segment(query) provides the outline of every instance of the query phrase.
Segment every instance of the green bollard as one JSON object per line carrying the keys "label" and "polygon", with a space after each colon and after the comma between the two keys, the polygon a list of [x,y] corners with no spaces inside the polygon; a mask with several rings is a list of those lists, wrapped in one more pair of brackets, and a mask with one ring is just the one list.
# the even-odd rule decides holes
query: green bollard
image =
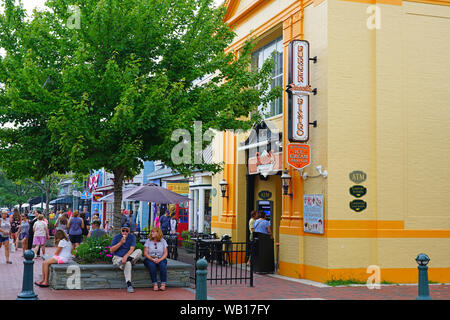
{"label": "green bollard", "polygon": [[419,272],[418,291],[418,296],[415,300],[432,300],[429,294],[428,272],[428,269],[427,264],[429,263],[430,259],[427,255],[422,253],[417,256],[416,261],[419,265],[418,268]]}
{"label": "green bollard", "polygon": [[24,262],[24,270],[23,281],[22,292],[18,293],[17,300],[40,300],[36,297],[39,296],[34,292],[33,287],[33,268],[34,262],[33,260],[34,256],[34,252],[31,250],[26,250],[24,254],[25,261]]}
{"label": "green bollard", "polygon": [[196,264],[197,268],[196,273],[196,300],[207,300],[207,266],[208,264],[206,260],[202,258],[198,260]]}

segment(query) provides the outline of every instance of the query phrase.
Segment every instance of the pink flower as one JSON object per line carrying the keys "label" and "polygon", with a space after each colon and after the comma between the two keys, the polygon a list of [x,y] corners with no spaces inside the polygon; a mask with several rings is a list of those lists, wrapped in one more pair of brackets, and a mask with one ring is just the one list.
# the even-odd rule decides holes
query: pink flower
{"label": "pink flower", "polygon": [[113,256],[109,254],[105,255],[108,257],[112,257]]}

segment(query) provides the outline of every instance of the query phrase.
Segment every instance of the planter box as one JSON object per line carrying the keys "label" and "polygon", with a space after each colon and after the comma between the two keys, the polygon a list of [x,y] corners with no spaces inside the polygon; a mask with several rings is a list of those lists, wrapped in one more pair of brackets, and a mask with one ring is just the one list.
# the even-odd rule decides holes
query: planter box
{"label": "planter box", "polygon": [[[74,265],[80,268],[80,287],[75,289],[87,290],[90,289],[113,289],[126,288],[126,285],[123,271],[111,264],[96,264],[84,265],[73,262],[68,264],[50,265],[49,284],[52,289],[70,289],[67,284],[73,284],[75,276],[73,269],[67,272],[68,267]],[[168,259],[167,270],[167,287],[190,287],[190,275],[191,265],[174,260]],[[148,288],[153,287],[148,270],[141,261],[133,266],[132,275],[132,283],[135,288]],[[159,279],[159,270],[158,272],[158,281]]]}

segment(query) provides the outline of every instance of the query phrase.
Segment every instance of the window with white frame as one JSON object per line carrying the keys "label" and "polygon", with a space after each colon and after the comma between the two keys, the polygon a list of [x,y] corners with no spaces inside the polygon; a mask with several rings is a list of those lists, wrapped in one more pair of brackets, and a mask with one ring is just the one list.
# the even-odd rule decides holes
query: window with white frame
{"label": "window with white frame", "polygon": [[[261,68],[264,62],[268,59],[272,57],[272,54],[274,54],[274,67],[272,73],[272,77],[271,88],[278,87],[283,87],[283,49],[282,36],[264,46],[252,53],[252,69]],[[260,110],[266,119],[283,113],[282,97],[280,97],[271,102],[270,105],[265,108],[264,109],[262,105],[259,110]]]}

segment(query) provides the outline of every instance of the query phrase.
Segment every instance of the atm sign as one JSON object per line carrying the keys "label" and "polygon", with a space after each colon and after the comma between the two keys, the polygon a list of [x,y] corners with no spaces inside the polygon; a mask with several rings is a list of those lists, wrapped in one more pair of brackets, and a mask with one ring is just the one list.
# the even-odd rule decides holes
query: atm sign
{"label": "atm sign", "polygon": [[309,145],[291,143],[287,145],[287,160],[288,164],[294,167],[294,168],[301,169],[311,164],[311,159],[310,154],[311,154]]}

